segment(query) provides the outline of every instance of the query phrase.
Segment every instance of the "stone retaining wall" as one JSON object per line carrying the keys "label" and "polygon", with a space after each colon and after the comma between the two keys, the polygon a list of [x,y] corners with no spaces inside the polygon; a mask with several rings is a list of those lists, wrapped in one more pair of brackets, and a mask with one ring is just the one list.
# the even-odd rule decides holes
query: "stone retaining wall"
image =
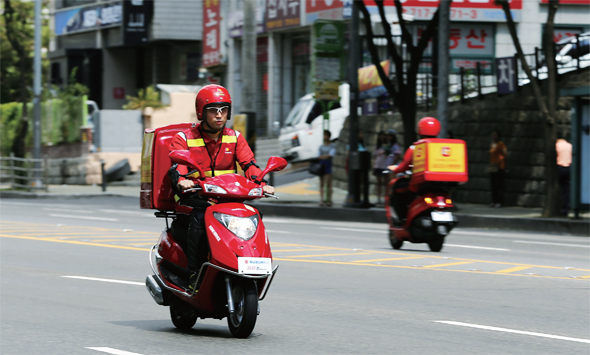
{"label": "stone retaining wall", "polygon": [[[529,86],[523,86],[517,93],[502,97],[492,94],[485,95],[482,100],[475,98],[460,102],[452,103],[449,108],[449,129],[453,132],[454,138],[465,140],[468,148],[469,182],[457,188],[452,195],[454,199],[461,202],[478,203],[491,203],[490,180],[486,170],[489,159],[489,151],[492,131],[499,130],[508,149],[505,186],[505,204],[527,207],[542,207],[545,186],[544,175],[544,161],[543,120]],[[400,114],[361,116],[358,124],[363,132],[366,146],[372,153],[375,146],[378,131],[393,128],[398,132],[398,139],[403,147],[403,127]],[[334,160],[334,186],[347,189],[348,178],[345,168],[349,135],[349,124],[347,119],[337,144],[337,154]],[[558,100],[557,117],[558,131],[565,133],[569,141],[571,98],[563,97]],[[562,75],[558,85],[559,89],[584,86],[588,86],[589,70],[585,69],[579,72]],[[417,120],[425,116],[436,116],[436,111],[416,113]],[[375,178],[371,174],[371,193],[375,192]]]}

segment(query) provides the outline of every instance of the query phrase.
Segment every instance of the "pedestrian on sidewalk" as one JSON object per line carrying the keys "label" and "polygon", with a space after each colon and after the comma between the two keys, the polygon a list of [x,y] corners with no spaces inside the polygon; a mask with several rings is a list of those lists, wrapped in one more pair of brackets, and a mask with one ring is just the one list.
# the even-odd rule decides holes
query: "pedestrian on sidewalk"
{"label": "pedestrian on sidewalk", "polygon": [[567,216],[569,212],[570,190],[570,167],[572,160],[572,145],[561,136],[556,142],[558,177],[559,184],[561,188],[561,215]]}
{"label": "pedestrian on sidewalk", "polygon": [[328,130],[324,130],[323,137],[323,143],[319,149],[319,154],[318,158],[323,168],[323,172],[320,176],[320,206],[326,206],[331,207],[333,203],[332,202],[332,159],[336,153],[336,149],[334,145],[330,140],[331,136],[331,132]]}
{"label": "pedestrian on sidewalk", "polygon": [[504,189],[505,167],[505,161],[507,154],[507,147],[501,140],[501,134],[498,130],[492,132],[492,142],[490,148],[490,159],[487,171],[490,175],[492,200],[491,207],[501,207],[504,203]]}
{"label": "pedestrian on sidewalk", "polygon": [[376,178],[376,184],[377,204],[383,204],[382,196],[383,197],[387,187],[389,171],[387,168],[389,165],[389,154],[391,150],[385,133],[384,131],[379,131],[377,138],[377,142],[373,154],[374,159],[373,168],[373,174]]}
{"label": "pedestrian on sidewalk", "polygon": [[[395,165],[399,165],[402,160],[402,151],[399,144],[396,136],[397,132],[393,129],[388,129],[386,137],[387,137],[388,161],[388,166]],[[395,178],[395,174],[389,172],[388,181],[389,181]]]}

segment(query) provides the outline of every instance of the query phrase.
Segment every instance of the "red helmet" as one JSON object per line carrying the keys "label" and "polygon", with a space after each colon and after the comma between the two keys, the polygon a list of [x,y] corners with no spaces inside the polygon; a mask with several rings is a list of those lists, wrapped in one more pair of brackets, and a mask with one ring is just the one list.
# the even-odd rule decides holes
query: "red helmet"
{"label": "red helmet", "polygon": [[437,137],[440,132],[441,127],[440,123],[436,118],[430,117],[425,117],[420,119],[418,123],[418,134],[421,136],[432,136]]}
{"label": "red helmet", "polygon": [[196,97],[195,102],[195,108],[198,120],[202,120],[204,116],[204,111],[209,105],[214,104],[219,104],[221,103],[229,105],[228,119],[232,118],[231,117],[231,103],[232,105],[231,97],[227,89],[222,86],[213,84],[211,85],[207,85],[201,88]]}

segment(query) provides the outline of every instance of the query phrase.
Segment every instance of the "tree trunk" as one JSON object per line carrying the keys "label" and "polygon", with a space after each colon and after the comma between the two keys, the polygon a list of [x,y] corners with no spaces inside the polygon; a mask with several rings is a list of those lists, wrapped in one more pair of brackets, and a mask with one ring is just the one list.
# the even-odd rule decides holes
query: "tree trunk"
{"label": "tree trunk", "polygon": [[553,39],[554,29],[554,18],[558,8],[558,0],[551,0],[548,6],[548,16],[543,39],[543,45],[547,66],[548,75],[547,84],[547,95],[548,117],[549,119],[545,119],[544,130],[545,175],[546,185],[543,214],[543,217],[550,217],[559,215],[560,209],[560,191],[558,181],[558,174],[556,162],[557,157],[555,143],[557,138],[555,121],[557,98],[556,75],[555,48]]}

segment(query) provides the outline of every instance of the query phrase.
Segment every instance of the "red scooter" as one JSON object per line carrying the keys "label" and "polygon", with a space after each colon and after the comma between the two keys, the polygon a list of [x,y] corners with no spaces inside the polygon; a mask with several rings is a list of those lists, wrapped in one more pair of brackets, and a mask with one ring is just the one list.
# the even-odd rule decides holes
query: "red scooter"
{"label": "red scooter", "polygon": [[[175,211],[160,211],[155,213],[157,217],[165,218],[167,226],[150,252],[150,263],[154,274],[146,277],[146,287],[157,304],[169,306],[173,324],[179,329],[190,329],[199,318],[228,319],[229,330],[237,338],[247,338],[253,330],[260,311],[258,301],[264,299],[278,267],[272,265],[272,255],[268,237],[260,213],[245,201],[274,196],[264,194],[261,185],[238,174],[227,174],[213,177],[202,178],[196,182],[196,187],[184,193],[197,193],[203,198],[212,200],[216,203],[206,209],[204,219],[209,249],[208,261],[203,263],[198,274],[196,288],[191,290],[188,282],[190,274],[187,268],[187,259],[181,245],[186,238],[186,218],[192,208],[177,204]],[[185,176],[198,171],[201,177],[205,176],[198,163],[191,156],[190,151],[174,151],[169,156],[172,162],[196,168]],[[284,169],[288,163],[282,158],[271,156],[266,167],[257,179],[259,183],[267,173]],[[168,226],[168,218],[172,219],[172,226]]]}
{"label": "red scooter", "polygon": [[457,220],[448,209],[454,206],[448,192],[453,185],[446,183],[438,183],[430,182],[428,187],[421,189],[416,194],[408,190],[408,176],[412,174],[407,172],[405,176],[401,176],[390,181],[389,186],[390,193],[385,197],[386,214],[389,227],[389,238],[391,245],[395,250],[400,249],[405,241],[416,243],[427,243],[431,251],[438,252],[442,250],[445,237],[457,224]]}
{"label": "red scooter", "polygon": [[431,251],[438,252],[442,250],[445,238],[458,222],[456,218],[448,209],[454,206],[449,194],[450,190],[457,185],[468,181],[467,156],[466,145],[464,141],[455,139],[445,139],[430,138],[420,140],[414,144],[413,161],[413,172],[408,171],[404,174],[400,174],[388,184],[388,192],[385,197],[386,213],[389,229],[389,238],[391,245],[394,249],[400,249],[405,241],[416,243],[427,243]]}

